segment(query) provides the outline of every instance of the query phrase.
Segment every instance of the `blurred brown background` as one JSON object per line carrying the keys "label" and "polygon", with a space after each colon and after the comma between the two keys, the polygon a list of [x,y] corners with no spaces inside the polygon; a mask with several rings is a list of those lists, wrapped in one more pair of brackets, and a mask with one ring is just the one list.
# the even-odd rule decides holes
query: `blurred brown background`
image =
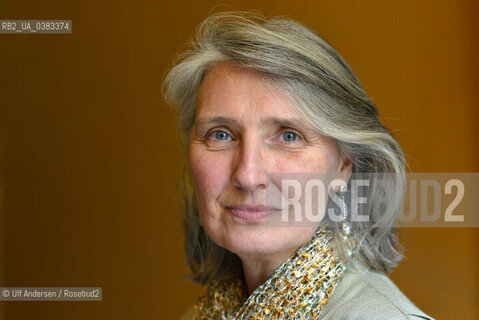
{"label": "blurred brown background", "polygon": [[[349,62],[378,106],[383,119],[395,133],[408,156],[411,172],[479,172],[478,84],[478,6],[475,0],[380,1],[280,1],[262,0],[222,1],[63,1],[38,1],[2,0],[0,4],[0,19],[73,19],[73,34],[0,34],[1,236],[1,286],[103,286],[103,302],[5,302],[0,304],[4,319],[177,319],[203,290],[184,279],[187,273],[182,251],[182,239],[176,204],[177,181],[182,159],[174,116],[163,103],[160,91],[161,80],[175,53],[182,49],[198,23],[212,10],[257,9],[268,15],[287,15],[309,26],[327,39]],[[404,229],[402,237],[407,257],[391,276],[403,291],[423,310],[438,319],[479,319],[479,232],[472,229]]]}

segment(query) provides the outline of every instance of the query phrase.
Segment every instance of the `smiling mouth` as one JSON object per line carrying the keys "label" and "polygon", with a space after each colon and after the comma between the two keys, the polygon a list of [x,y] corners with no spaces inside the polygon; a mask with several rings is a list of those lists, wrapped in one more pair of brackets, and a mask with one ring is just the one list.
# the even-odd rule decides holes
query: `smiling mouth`
{"label": "smiling mouth", "polygon": [[251,222],[256,221],[260,221],[264,219],[268,216],[274,213],[280,212],[282,210],[277,208],[269,206],[263,205],[253,205],[245,204],[243,205],[233,205],[225,207],[233,216],[243,220]]}

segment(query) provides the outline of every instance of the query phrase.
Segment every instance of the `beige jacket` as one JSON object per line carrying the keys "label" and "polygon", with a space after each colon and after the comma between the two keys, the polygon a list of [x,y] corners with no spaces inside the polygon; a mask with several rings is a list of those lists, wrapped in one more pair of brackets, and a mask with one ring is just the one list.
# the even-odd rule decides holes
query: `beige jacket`
{"label": "beige jacket", "polygon": [[[425,314],[414,305],[397,287],[388,277],[380,273],[358,266],[355,270],[349,269],[345,272],[342,279],[335,289],[327,305],[322,311],[319,319],[324,320],[404,320],[434,319]],[[191,306],[180,319],[183,320],[191,320],[194,314],[194,310]]]}

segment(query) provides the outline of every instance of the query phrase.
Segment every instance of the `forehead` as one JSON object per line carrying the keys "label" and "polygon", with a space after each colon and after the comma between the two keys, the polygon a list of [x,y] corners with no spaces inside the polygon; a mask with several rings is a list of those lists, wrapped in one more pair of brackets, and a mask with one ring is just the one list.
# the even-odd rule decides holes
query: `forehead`
{"label": "forehead", "polygon": [[210,116],[216,116],[236,114],[246,118],[250,118],[275,115],[280,116],[292,116],[299,117],[296,109],[285,96],[266,83],[266,80],[261,73],[234,66],[226,62],[215,67],[207,73],[199,89],[197,99],[197,115]]}

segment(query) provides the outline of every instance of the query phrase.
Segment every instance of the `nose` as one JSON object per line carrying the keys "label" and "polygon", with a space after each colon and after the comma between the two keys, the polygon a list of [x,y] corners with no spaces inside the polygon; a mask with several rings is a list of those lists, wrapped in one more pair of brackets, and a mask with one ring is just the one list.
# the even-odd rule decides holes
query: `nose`
{"label": "nose", "polygon": [[257,189],[265,189],[268,183],[268,176],[266,168],[264,147],[262,143],[256,142],[255,139],[243,139],[240,143],[234,165],[232,179],[233,185],[238,188],[247,191],[253,191]]}

